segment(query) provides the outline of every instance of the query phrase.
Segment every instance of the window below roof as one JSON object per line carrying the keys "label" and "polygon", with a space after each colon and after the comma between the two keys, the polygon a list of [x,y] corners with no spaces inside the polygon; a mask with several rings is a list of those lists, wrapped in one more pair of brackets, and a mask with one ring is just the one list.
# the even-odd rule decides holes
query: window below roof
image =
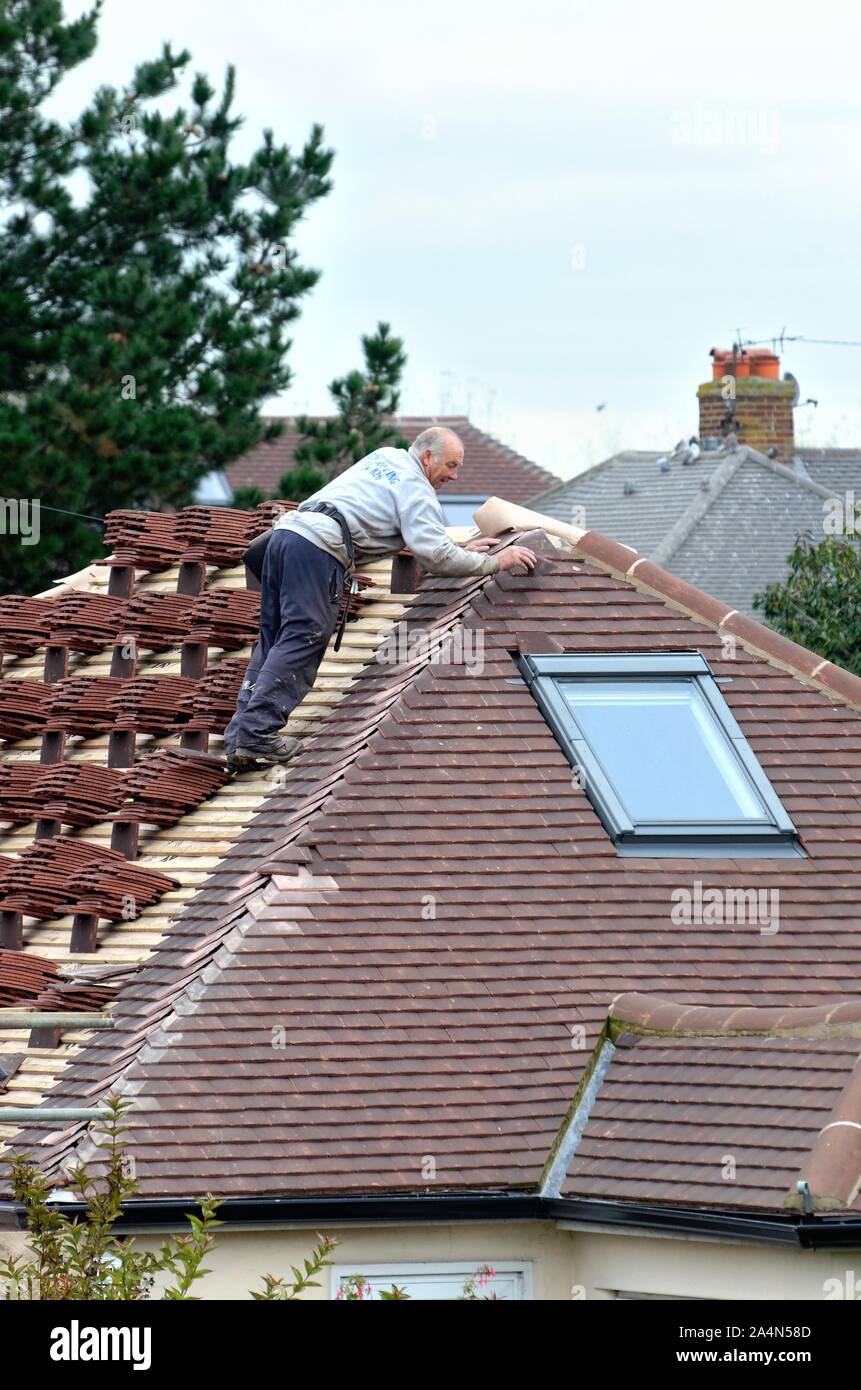
{"label": "window below roof", "polygon": [[442,507],[445,525],[449,527],[464,526],[473,526],[473,514],[483,502],[487,500],[486,495],[460,495],[442,493],[439,499]]}
{"label": "window below roof", "polygon": [[621,854],[713,856],[781,856],[802,854],[794,826],[722,696],[706,659],[698,652],[650,654],[532,655],[521,657],[520,666],[529,687],[602,822]]}
{"label": "window below roof", "polygon": [[458,1300],[468,1296],[467,1289],[471,1285],[473,1294],[480,1299],[490,1296],[498,1300],[522,1300],[531,1298],[531,1265],[527,1262],[494,1262],[490,1265],[469,1261],[430,1263],[367,1264],[360,1261],[355,1267],[335,1266],[332,1271],[332,1298],[343,1299],[351,1286],[355,1291],[358,1278],[362,1280],[361,1299],[380,1300],[381,1291],[388,1293],[394,1284],[414,1300]]}
{"label": "window below roof", "polygon": [[196,505],[221,506],[229,506],[233,499],[233,491],[223,471],[215,469],[207,473],[201,478],[196,487],[193,500]]}

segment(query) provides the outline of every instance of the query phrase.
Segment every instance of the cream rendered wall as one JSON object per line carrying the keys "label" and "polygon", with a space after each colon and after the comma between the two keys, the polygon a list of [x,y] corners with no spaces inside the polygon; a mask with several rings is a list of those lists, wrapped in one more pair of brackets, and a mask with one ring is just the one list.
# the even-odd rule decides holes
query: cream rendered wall
{"label": "cream rendered wall", "polygon": [[[466,1261],[472,1267],[501,1260],[532,1262],[533,1298],[543,1300],[571,1298],[571,1237],[550,1222],[509,1222],[505,1223],[460,1223],[433,1227],[421,1224],[385,1228],[365,1226],[340,1227],[327,1225],[321,1229],[339,1241],[333,1257],[339,1266],[347,1265],[359,1275],[367,1265],[400,1262]],[[218,1230],[214,1249],[204,1263],[212,1271],[194,1290],[199,1297],[217,1299],[248,1299],[250,1290],[261,1290],[263,1273],[289,1277],[291,1264],[300,1267],[315,1243],[315,1228],[250,1231]],[[308,1291],[307,1298],[330,1299],[330,1268],[321,1274],[321,1288]],[[137,1238],[141,1247],[154,1247],[159,1240],[149,1235]]]}
{"label": "cream rendered wall", "polygon": [[25,1254],[25,1243],[23,1234],[15,1231],[0,1230],[0,1263],[14,1257],[19,1257]]}
{"label": "cream rendered wall", "polygon": [[572,1262],[586,1299],[609,1299],[622,1292],[686,1298],[704,1297],[731,1300],[824,1300],[826,1280],[838,1279],[844,1288],[848,1271],[861,1282],[861,1251],[813,1252],[796,1249],[674,1237],[621,1235],[569,1229],[573,1244]]}
{"label": "cream rendered wall", "polygon": [[[473,1266],[505,1260],[532,1261],[533,1296],[535,1300],[610,1299],[622,1292],[686,1298],[823,1300],[826,1280],[837,1279],[843,1287],[850,1272],[861,1296],[861,1252],[817,1252],[670,1237],[591,1232],[547,1222],[469,1223],[435,1226],[418,1224],[395,1227],[326,1227],[339,1242],[333,1259],[360,1274],[368,1264],[463,1261]],[[212,1271],[197,1291],[204,1298],[248,1298],[250,1289],[259,1289],[261,1274],[287,1275],[291,1264],[300,1266],[314,1243],[314,1229],[221,1231],[217,1234],[215,1250],[205,1263]],[[308,1298],[330,1298],[329,1270],[325,1271],[320,1289],[309,1291]],[[148,1236],[139,1240],[155,1244],[155,1238]]]}
{"label": "cream rendered wall", "polygon": [[[503,1260],[532,1262],[533,1297],[539,1301],[613,1299],[620,1292],[663,1297],[808,1301],[824,1300],[826,1280],[837,1280],[841,1289],[856,1289],[861,1300],[861,1251],[823,1252],[646,1235],[623,1235],[541,1222],[469,1223],[432,1225],[325,1227],[339,1241],[334,1260],[360,1274],[371,1264],[464,1261],[472,1267]],[[315,1244],[315,1228],[273,1230],[219,1229],[213,1251],[205,1262],[212,1272],[194,1289],[204,1299],[242,1299],[261,1288],[262,1274],[288,1276],[291,1264],[300,1266]],[[19,1233],[0,1231],[0,1258],[23,1252],[23,1240]],[[306,1293],[307,1298],[329,1299],[331,1270],[324,1270],[320,1288]],[[140,1248],[155,1248],[163,1237],[149,1233],[135,1237]]]}

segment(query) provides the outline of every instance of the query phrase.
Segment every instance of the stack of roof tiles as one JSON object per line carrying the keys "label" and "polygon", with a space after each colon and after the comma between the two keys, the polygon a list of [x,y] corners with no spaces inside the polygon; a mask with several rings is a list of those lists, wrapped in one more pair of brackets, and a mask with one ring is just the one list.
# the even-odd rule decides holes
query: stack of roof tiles
{"label": "stack of roof tiles", "polygon": [[220,507],[190,506],[173,515],[121,509],[107,513],[105,542],[114,552],[110,565],[132,565],[138,569],[156,572],[169,568],[181,559],[192,561],[199,560],[215,566],[231,566],[237,564],[243,551],[254,538],[274,523],[278,515],[297,506],[296,502],[266,501],[250,512]]}
{"label": "stack of roof tiles", "polygon": [[110,704],[115,713],[115,728],[126,728],[158,736],[164,735],[185,721],[185,706],[197,683],[188,677],[143,675],[123,681],[120,689],[110,698]]}
{"label": "stack of roof tiles", "polygon": [[0,822],[24,824],[34,819],[37,814],[38,798],[34,796],[34,786],[44,774],[44,766],[39,763],[3,761],[0,765]]}
{"label": "stack of roof tiles", "polygon": [[188,720],[186,728],[190,731],[223,731],[232,716],[247,663],[243,658],[232,658],[221,662],[218,666],[208,671],[196,682],[184,703],[184,711]]}
{"label": "stack of roof tiles", "polygon": [[49,640],[63,642],[73,651],[84,653],[96,653],[109,646],[121,629],[122,618],[122,600],[115,596],[84,591],[69,591],[52,600],[46,600],[50,613],[47,623],[49,630]]}
{"label": "stack of roof tiles", "polygon": [[104,539],[106,547],[114,552],[114,564],[133,564],[139,569],[157,572],[168,568],[175,564],[181,550],[176,534],[177,518],[176,514],[164,514],[125,509],[118,509],[107,513]]}
{"label": "stack of roof tiles", "polygon": [[115,986],[51,980],[34,1001],[33,1010],[48,1013],[71,1012],[100,1012],[115,999],[118,990]]}
{"label": "stack of roof tiles", "polygon": [[29,655],[35,652],[48,635],[48,621],[52,611],[49,601],[34,597],[13,594],[0,596],[0,651],[12,654]]}
{"label": "stack of roof tiles", "polygon": [[183,546],[185,560],[199,559],[218,566],[231,566],[238,563],[243,551],[254,537],[250,532],[249,512],[217,507],[192,506],[186,508],[177,515],[176,537]]}
{"label": "stack of roof tiles", "polygon": [[0,1007],[35,1006],[37,1001],[44,993],[50,982],[56,978],[58,968],[55,962],[41,957],[29,955],[23,952],[0,949]]}
{"label": "stack of roof tiles", "polygon": [[195,600],[190,595],[158,593],[138,593],[123,602],[118,607],[117,631],[134,635],[137,648],[155,651],[164,651],[182,641],[187,635],[191,613]]}
{"label": "stack of roof tiles", "polygon": [[[107,732],[113,727],[120,703],[117,699],[127,683],[121,677],[76,675],[47,686],[48,696],[48,714],[45,731],[72,731],[81,737],[88,738]],[[34,681],[26,681],[27,687],[33,685]]]}
{"label": "stack of roof tiles", "polygon": [[0,762],[0,821],[23,824],[40,817],[57,820],[69,825],[85,826],[97,823],[122,801],[122,773],[106,767],[85,763],[60,762],[55,764],[21,762]]}
{"label": "stack of roof tiles", "polygon": [[190,754],[174,749],[161,749],[141,761],[123,774],[123,804],[114,816],[117,820],[141,822],[168,827],[178,821],[187,810],[202,803],[229,779],[224,762],[220,759],[200,754]]}
{"label": "stack of roof tiles", "polygon": [[54,916],[60,910],[69,911],[70,887],[76,873],[87,864],[111,852],[89,843],[62,835],[32,842],[0,875],[0,910],[21,911],[40,919]]}
{"label": "stack of roof tiles", "polygon": [[38,814],[49,820],[55,820],[67,825],[82,827],[93,825],[103,820],[110,811],[120,805],[123,797],[123,773],[119,770],[89,763],[63,762],[42,766],[41,773],[34,782],[31,794],[39,806]]}
{"label": "stack of roof tiles", "polygon": [[35,918],[47,919],[60,913],[77,912],[92,914],[109,920],[132,919],[145,906],[176,885],[176,880],[158,872],[144,869],[116,852],[63,834],[34,841],[0,875],[0,910],[24,913]]}
{"label": "stack of roof tiles", "polygon": [[188,637],[192,640],[205,641],[210,645],[227,650],[234,650],[244,647],[256,636],[259,622],[260,599],[259,594],[245,590],[210,590],[202,593],[195,600],[189,619]]}
{"label": "stack of roof tiles", "polygon": [[42,731],[46,723],[53,688],[50,684],[37,680],[10,680],[4,682],[2,701],[0,705],[0,739],[13,742],[30,737]]}
{"label": "stack of roof tiles", "polygon": [[68,889],[72,898],[71,911],[88,914],[111,921],[134,920],[144,908],[158,901],[164,893],[179,886],[178,880],[155,870],[148,869],[111,851],[103,851],[102,858],[85,863],[69,880]]}

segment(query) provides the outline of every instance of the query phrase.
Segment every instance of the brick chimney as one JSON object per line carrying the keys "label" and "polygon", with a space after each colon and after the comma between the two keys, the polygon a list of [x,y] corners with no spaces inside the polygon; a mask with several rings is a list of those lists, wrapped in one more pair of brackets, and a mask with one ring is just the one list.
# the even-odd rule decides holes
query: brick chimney
{"label": "brick chimney", "polygon": [[764,453],[776,446],[781,461],[790,462],[794,454],[793,413],[793,382],[780,380],[780,359],[768,349],[743,349],[735,347],[727,351],[713,348],[710,354],[713,360],[712,379],[698,387],[700,440],[710,436],[724,437],[732,431],[738,441]]}

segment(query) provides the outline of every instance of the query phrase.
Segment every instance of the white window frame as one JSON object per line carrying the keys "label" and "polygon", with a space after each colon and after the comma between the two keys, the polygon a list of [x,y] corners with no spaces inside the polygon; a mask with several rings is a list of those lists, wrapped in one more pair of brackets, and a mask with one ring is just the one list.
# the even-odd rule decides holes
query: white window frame
{"label": "white window frame", "polygon": [[[481,1267],[490,1265],[497,1275],[512,1276],[520,1280],[520,1293],[514,1297],[516,1301],[532,1300],[532,1261],[500,1261],[483,1256],[472,1259],[453,1261],[420,1261],[389,1263],[373,1263],[359,1260],[349,1264],[338,1264],[331,1268],[330,1297],[336,1301],[341,1279],[353,1275],[364,1275],[373,1285],[382,1284],[387,1290],[391,1284],[403,1286],[410,1282],[436,1276],[457,1281],[460,1288]],[[487,1292],[494,1287],[492,1279],[481,1292]]]}

